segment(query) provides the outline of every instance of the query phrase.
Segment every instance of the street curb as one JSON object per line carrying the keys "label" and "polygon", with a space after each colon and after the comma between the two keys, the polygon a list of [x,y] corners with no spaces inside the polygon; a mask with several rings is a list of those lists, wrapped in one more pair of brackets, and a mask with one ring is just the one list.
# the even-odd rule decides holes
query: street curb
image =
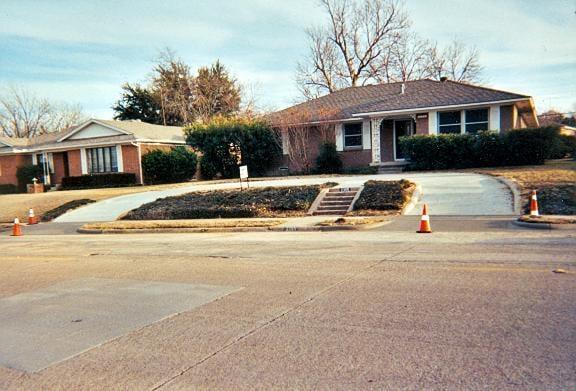
{"label": "street curb", "polygon": [[516,183],[506,178],[498,176],[490,175],[490,176],[498,181],[503,184],[507,186],[512,194],[512,198],[514,214],[518,215],[522,215],[522,203],[521,194],[519,189]]}
{"label": "street curb", "polygon": [[513,224],[520,227],[541,230],[572,230],[576,231],[576,224],[562,224],[540,223],[531,223],[514,220]]}
{"label": "street curb", "polygon": [[151,229],[92,229],[78,228],[77,232],[83,234],[134,234],[142,233],[146,234],[161,233],[234,233],[257,232],[318,232],[341,231],[361,231],[373,229],[391,223],[392,219],[387,221],[357,226],[315,226],[293,227],[281,227],[276,226],[270,227],[241,227],[219,228],[173,228]]}

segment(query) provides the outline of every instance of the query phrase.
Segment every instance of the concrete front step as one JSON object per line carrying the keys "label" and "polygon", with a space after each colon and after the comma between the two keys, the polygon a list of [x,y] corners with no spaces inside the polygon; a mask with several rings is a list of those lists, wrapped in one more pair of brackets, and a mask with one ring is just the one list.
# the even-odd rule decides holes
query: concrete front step
{"label": "concrete front step", "polygon": [[347,195],[339,196],[327,195],[323,198],[323,202],[324,200],[331,201],[342,201],[347,200],[345,201],[351,200],[349,201],[353,200],[354,196],[355,195]]}
{"label": "concrete front step", "polygon": [[345,214],[346,211],[342,212],[343,211],[326,210],[320,211],[318,210],[313,213],[313,215],[317,216],[318,215],[341,215]]}
{"label": "concrete front step", "polygon": [[333,189],[329,189],[328,193],[342,193],[349,192],[354,193],[358,191],[359,189],[359,187],[349,187],[351,188],[347,188],[341,189],[343,188]]}
{"label": "concrete front step", "polygon": [[325,207],[321,206],[317,208],[317,211],[338,211],[344,213],[346,213],[348,209],[348,207],[341,208],[339,207],[327,206]]}

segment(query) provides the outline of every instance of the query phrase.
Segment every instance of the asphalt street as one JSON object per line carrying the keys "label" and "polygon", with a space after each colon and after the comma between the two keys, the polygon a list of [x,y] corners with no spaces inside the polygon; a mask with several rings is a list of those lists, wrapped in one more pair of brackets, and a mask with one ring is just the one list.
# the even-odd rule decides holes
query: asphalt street
{"label": "asphalt street", "polygon": [[[342,232],[127,235],[59,235],[0,237],[0,317],[10,300],[37,311],[34,300],[49,300],[57,311],[35,317],[23,316],[20,329],[13,323],[11,330],[23,337],[33,329],[40,342],[33,352],[15,345],[20,367],[4,361],[0,367],[0,389],[255,389],[287,388],[312,389],[574,389],[576,385],[576,240],[572,231],[497,230],[480,232],[436,232],[430,235],[381,230],[364,232]],[[150,317],[134,320],[123,299],[127,288],[138,303],[139,283],[156,284],[158,295],[177,285],[174,295],[185,295],[192,305],[161,309],[166,296],[150,299]],[[62,323],[95,337],[90,347],[70,346],[66,357],[59,356],[62,341],[39,337],[53,335]],[[77,292],[87,279],[115,282],[116,290],[101,300],[97,290]],[[89,319],[91,313],[117,320],[119,311],[126,314],[122,321],[110,321],[105,336],[99,318]],[[51,358],[38,370],[24,370],[39,354]],[[199,285],[210,287],[208,292],[225,292],[216,296],[197,295]],[[82,307],[83,303],[94,303],[94,312]],[[561,267],[567,273],[553,273]]]}

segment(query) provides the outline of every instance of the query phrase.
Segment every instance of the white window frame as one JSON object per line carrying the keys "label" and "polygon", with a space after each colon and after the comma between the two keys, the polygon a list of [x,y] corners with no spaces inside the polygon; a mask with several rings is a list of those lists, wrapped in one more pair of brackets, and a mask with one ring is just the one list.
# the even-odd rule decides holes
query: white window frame
{"label": "white window frame", "polygon": [[[359,150],[363,149],[364,139],[364,130],[363,122],[359,121],[358,122],[354,122],[344,123],[342,127],[343,144],[344,150]],[[346,133],[346,126],[349,125],[359,125],[360,132],[357,134],[347,136]],[[346,140],[347,137],[360,137],[360,144],[358,145],[353,145],[351,146],[347,145]]]}
{"label": "white window frame", "polygon": [[[462,110],[464,119],[464,124],[463,133],[467,133],[466,128],[467,125],[473,125],[486,123],[486,129],[483,130],[489,130],[490,126],[490,108],[488,107],[480,107],[482,108],[477,108]],[[487,113],[487,120],[485,121],[470,122],[466,122],[466,113],[469,111],[476,111],[478,110],[485,110]]]}
{"label": "white window frame", "polygon": [[[454,133],[442,133],[441,130],[442,127],[454,126],[458,125],[460,128],[460,133],[462,133],[463,117],[463,110],[449,110],[445,111],[438,111],[437,114],[437,133],[438,135],[443,134],[456,134]],[[460,114],[460,123],[442,124],[440,122],[440,115],[444,113],[452,113],[455,112],[459,112]]]}
{"label": "white window frame", "polygon": [[[436,134],[459,134],[457,133],[441,133],[440,131],[442,126],[451,126],[460,125],[460,134],[466,134],[466,124],[473,124],[486,123],[488,131],[491,126],[491,111],[492,111],[490,107],[475,107],[473,108],[459,110],[454,110],[438,111],[436,114]],[[470,111],[477,110],[486,110],[488,115],[488,121],[470,122],[466,122],[466,112],[470,110]],[[458,111],[460,112],[460,123],[446,124],[440,124],[440,114],[450,112],[457,112]]]}

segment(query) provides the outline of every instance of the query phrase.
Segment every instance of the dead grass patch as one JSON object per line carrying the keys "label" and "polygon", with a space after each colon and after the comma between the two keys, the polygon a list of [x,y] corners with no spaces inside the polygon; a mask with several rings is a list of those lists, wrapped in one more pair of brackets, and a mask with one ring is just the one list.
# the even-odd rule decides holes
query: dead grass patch
{"label": "dead grass patch", "polygon": [[359,226],[375,224],[385,222],[390,220],[384,217],[380,216],[378,217],[350,217],[342,218],[342,217],[335,219],[323,221],[315,225],[318,226]]}
{"label": "dead grass patch", "polygon": [[141,221],[120,221],[101,223],[92,223],[82,226],[82,229],[93,230],[138,230],[161,229],[184,229],[205,228],[209,229],[222,228],[251,228],[260,227],[265,228],[279,225],[285,222],[284,220],[260,220],[256,219],[246,220],[225,220],[211,219],[209,220],[163,220]]}
{"label": "dead grass patch", "polygon": [[529,212],[529,198],[532,190],[537,190],[538,194],[539,208],[541,214],[559,215],[576,215],[576,161],[562,161],[558,162],[553,162],[540,166],[505,167],[501,168],[485,169],[476,169],[475,172],[491,175],[504,177],[511,180],[517,184],[520,190],[522,198],[522,203],[524,212]]}

